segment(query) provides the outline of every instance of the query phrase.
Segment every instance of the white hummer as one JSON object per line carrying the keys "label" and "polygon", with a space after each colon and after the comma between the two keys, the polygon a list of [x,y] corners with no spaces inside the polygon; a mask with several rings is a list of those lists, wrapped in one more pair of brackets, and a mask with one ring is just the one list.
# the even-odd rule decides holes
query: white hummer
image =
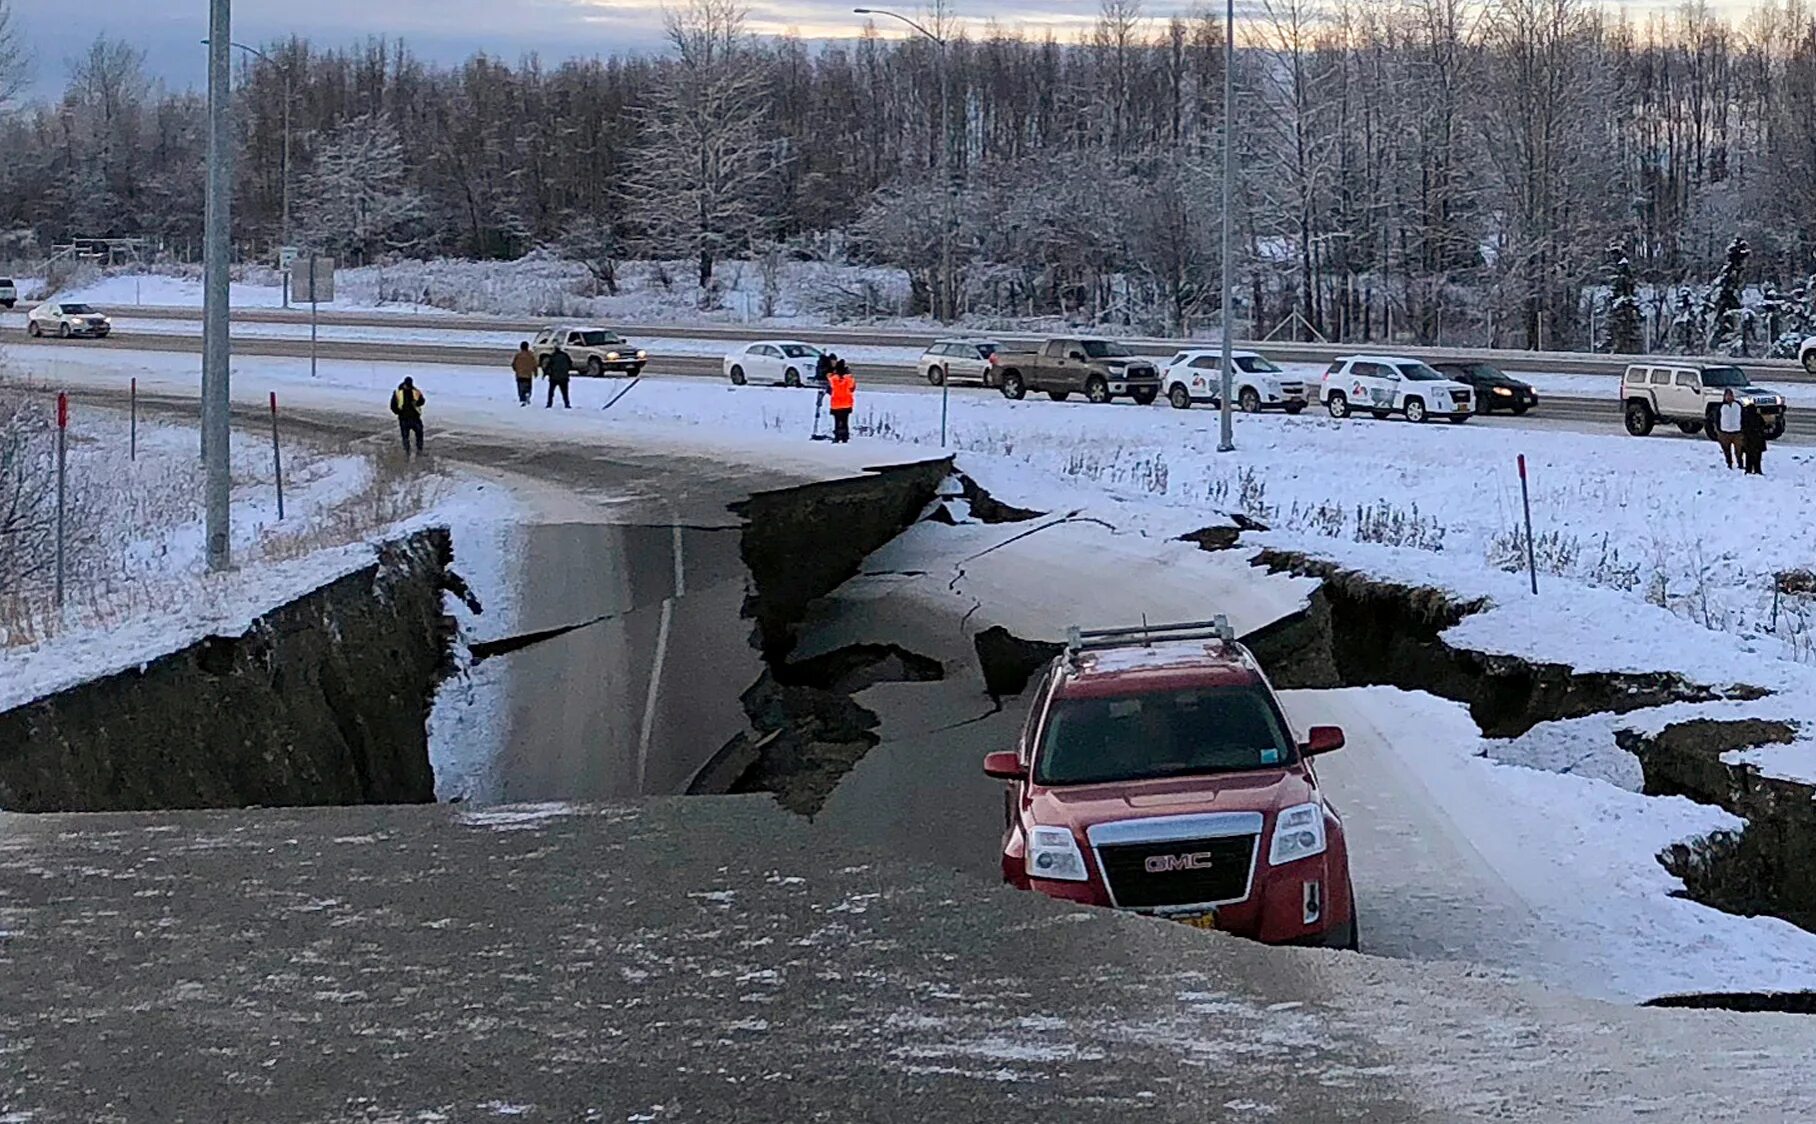
{"label": "white hummer", "polygon": [[1782,436],[1786,425],[1786,400],[1782,395],[1753,386],[1746,372],[1732,364],[1698,364],[1693,362],[1629,364],[1623,376],[1621,389],[1626,430],[1634,436],[1647,436],[1658,422],[1674,423],[1685,435],[1706,431],[1712,438],[1717,434],[1713,420],[1727,391],[1732,390],[1739,404],[1758,408],[1768,441]]}
{"label": "white hummer", "polygon": [[1354,410],[1368,410],[1381,419],[1398,412],[1414,423],[1423,422],[1433,416],[1442,416],[1459,425],[1473,415],[1474,391],[1470,386],[1449,379],[1419,360],[1395,356],[1353,355],[1334,360],[1319,383],[1318,396],[1332,418],[1344,418]]}

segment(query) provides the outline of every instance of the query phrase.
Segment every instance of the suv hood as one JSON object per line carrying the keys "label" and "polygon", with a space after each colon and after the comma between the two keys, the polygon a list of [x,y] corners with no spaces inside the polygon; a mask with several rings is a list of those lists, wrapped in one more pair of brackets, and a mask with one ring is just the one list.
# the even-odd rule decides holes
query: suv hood
{"label": "suv hood", "polygon": [[1251,811],[1265,814],[1313,800],[1317,791],[1303,771],[1293,768],[1163,779],[1035,789],[1031,809],[1036,823],[1052,826],[1068,826],[1080,835],[1091,825],[1123,820],[1208,812]]}

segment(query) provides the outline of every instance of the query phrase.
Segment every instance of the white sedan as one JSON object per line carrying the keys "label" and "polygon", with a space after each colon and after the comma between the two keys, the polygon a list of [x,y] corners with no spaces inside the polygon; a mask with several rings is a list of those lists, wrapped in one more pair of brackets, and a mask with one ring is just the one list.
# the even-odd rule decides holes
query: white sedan
{"label": "white sedan", "polygon": [[64,338],[83,336],[105,338],[111,330],[111,320],[85,303],[52,301],[41,304],[29,312],[27,318],[27,331],[30,336],[39,337],[49,334]]}
{"label": "white sedan", "polygon": [[724,373],[734,385],[745,385],[752,381],[779,383],[786,386],[798,386],[817,382],[816,366],[822,354],[822,350],[804,342],[785,340],[767,340],[747,343],[724,357]]}
{"label": "white sedan", "polygon": [[[1254,412],[1264,409],[1279,409],[1296,414],[1305,408],[1308,399],[1302,377],[1289,375],[1259,353],[1238,350],[1232,352],[1234,406],[1246,412]],[[1179,351],[1163,365],[1163,391],[1174,408],[1186,409],[1196,402],[1218,402],[1221,394],[1221,352],[1215,348]]]}

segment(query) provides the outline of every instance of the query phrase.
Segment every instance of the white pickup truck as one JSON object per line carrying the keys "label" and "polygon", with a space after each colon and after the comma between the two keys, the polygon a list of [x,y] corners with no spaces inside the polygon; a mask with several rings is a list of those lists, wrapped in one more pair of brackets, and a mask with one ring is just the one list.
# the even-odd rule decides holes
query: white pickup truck
{"label": "white pickup truck", "polygon": [[1318,396],[1332,418],[1345,418],[1354,410],[1368,410],[1380,419],[1399,412],[1410,422],[1420,423],[1438,415],[1458,424],[1468,421],[1474,410],[1474,390],[1467,385],[1447,378],[1420,360],[1394,356],[1356,355],[1335,359],[1319,383]]}

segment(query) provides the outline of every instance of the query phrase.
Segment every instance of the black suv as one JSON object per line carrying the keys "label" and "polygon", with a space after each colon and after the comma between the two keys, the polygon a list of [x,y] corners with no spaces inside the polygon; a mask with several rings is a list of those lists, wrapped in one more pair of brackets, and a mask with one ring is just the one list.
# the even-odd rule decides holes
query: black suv
{"label": "black suv", "polygon": [[1505,410],[1522,416],[1538,404],[1538,396],[1531,385],[1513,378],[1490,364],[1473,361],[1434,361],[1428,365],[1450,379],[1469,386],[1476,391],[1475,411],[1480,415]]}

